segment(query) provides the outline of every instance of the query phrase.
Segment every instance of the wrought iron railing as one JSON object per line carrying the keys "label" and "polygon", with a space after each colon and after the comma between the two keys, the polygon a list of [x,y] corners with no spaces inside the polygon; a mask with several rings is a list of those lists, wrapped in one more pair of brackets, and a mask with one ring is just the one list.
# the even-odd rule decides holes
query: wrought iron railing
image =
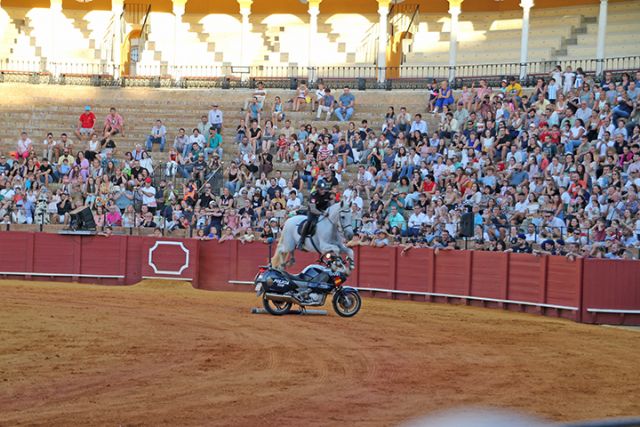
{"label": "wrought iron railing", "polygon": [[[38,60],[0,59],[0,81],[28,81],[32,83],[71,84],[68,78],[59,82],[59,76],[83,75],[87,77],[86,82],[78,82],[74,84],[105,84],[108,79],[117,85],[193,87],[254,87],[257,81],[263,81],[267,87],[282,88],[294,88],[301,82],[307,82],[311,77],[314,83],[320,80],[329,81],[333,85],[347,84],[360,89],[426,88],[433,79],[440,80],[449,78],[450,67],[444,64],[422,65],[405,64],[398,67],[381,68],[374,65],[344,65],[311,67],[292,65],[260,65],[245,67],[213,64],[209,65],[166,65],[158,63],[137,63],[136,76],[117,76],[115,64],[110,61],[82,62],[70,62]],[[497,85],[502,78],[519,75],[520,63],[513,62],[466,65],[455,66],[454,89],[484,78],[492,85]],[[598,60],[593,59],[578,59],[563,61],[534,61],[527,64],[527,74],[521,83],[533,86],[537,77],[549,75],[555,65],[561,65],[563,69],[570,65],[575,69],[580,68],[598,81],[600,77],[595,75]],[[618,74],[640,70],[640,55],[604,59],[604,70]],[[378,82],[381,70],[388,78],[383,82]],[[95,76],[100,79],[90,79]]]}

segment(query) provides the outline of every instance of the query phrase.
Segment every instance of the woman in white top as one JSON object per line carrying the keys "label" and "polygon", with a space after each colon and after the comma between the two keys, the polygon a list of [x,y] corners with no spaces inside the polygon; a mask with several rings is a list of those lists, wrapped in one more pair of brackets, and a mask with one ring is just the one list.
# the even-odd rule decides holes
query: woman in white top
{"label": "woman in white top", "polygon": [[564,111],[567,107],[567,102],[565,97],[564,94],[560,93],[559,92],[558,97],[558,98],[555,105],[556,105],[556,111],[560,112]]}
{"label": "woman in white top", "polygon": [[85,153],[85,155],[89,161],[93,161],[93,160],[96,156],[100,148],[100,142],[97,138],[97,135],[94,133],[92,133],[91,137],[88,143],[88,149]]}
{"label": "woman in white top", "polygon": [[148,170],[149,174],[149,175],[153,175],[153,161],[150,157],[148,153],[145,151],[143,151],[142,156],[142,158],[139,163],[141,167]]}
{"label": "woman in white top", "polygon": [[491,131],[487,128],[481,138],[482,150],[483,152],[488,154],[490,159],[493,159],[495,155],[494,144],[496,139],[491,135]]}
{"label": "woman in white top", "polygon": [[255,186],[262,191],[261,192],[261,193],[263,197],[265,197],[267,193],[267,189],[269,188],[270,184],[264,172],[260,173],[260,178],[256,181]]}
{"label": "woman in white top", "polygon": [[308,94],[308,90],[305,84],[300,84],[297,90],[296,95],[293,102],[294,103],[293,108],[294,106],[293,110],[297,112],[300,108],[300,106],[306,104],[306,99]]}
{"label": "woman in white top", "polygon": [[136,226],[136,214],[133,205],[130,205],[125,208],[125,212],[122,216],[122,226],[126,228],[131,228]]}
{"label": "woman in white top", "polygon": [[584,122],[580,119],[576,119],[573,126],[569,130],[568,141],[565,142],[565,153],[573,153],[574,149],[580,145],[581,141],[581,137],[586,134],[586,130],[584,127]]}
{"label": "woman in white top", "polygon": [[403,168],[406,165],[408,158],[405,147],[400,147],[400,148],[394,159],[394,165],[399,169]]}

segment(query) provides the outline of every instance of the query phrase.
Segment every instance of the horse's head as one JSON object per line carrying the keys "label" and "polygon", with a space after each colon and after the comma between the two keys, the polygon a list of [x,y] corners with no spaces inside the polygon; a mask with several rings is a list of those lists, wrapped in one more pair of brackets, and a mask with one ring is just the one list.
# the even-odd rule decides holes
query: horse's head
{"label": "horse's head", "polygon": [[346,240],[350,240],[354,235],[353,224],[352,212],[348,205],[343,200],[339,204],[338,216],[338,220],[340,228]]}

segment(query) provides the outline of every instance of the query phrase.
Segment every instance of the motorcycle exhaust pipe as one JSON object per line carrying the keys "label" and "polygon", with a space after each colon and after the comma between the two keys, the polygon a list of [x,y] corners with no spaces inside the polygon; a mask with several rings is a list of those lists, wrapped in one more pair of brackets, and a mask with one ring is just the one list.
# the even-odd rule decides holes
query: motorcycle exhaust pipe
{"label": "motorcycle exhaust pipe", "polygon": [[299,304],[299,301],[293,297],[288,295],[277,294],[273,293],[265,293],[265,298],[269,300],[276,301],[289,302],[295,304]]}

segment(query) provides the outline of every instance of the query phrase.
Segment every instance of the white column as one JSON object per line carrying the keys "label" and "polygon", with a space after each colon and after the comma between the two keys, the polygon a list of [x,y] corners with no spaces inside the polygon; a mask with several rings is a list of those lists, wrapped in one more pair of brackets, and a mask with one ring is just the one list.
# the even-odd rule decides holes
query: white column
{"label": "white column", "polygon": [[598,76],[602,75],[604,69],[605,47],[605,42],[607,22],[608,8],[608,0],[600,0],[600,6],[598,22],[598,28],[597,49],[596,54],[597,62],[596,71]]}
{"label": "white column", "polygon": [[461,7],[459,6],[451,5],[449,9],[449,14],[451,15],[450,24],[450,44],[449,67],[449,81],[452,82],[455,80],[455,69],[457,62],[457,38],[459,25],[458,24],[459,16],[461,12]]}
{"label": "white column", "polygon": [[57,77],[61,72],[59,61],[58,48],[59,38],[57,35],[57,25],[59,17],[62,12],[62,0],[51,0],[50,5],[50,24],[51,34],[49,42],[50,46],[48,58],[51,62],[57,63],[55,67],[47,66],[47,69]]}
{"label": "white column", "polygon": [[527,73],[528,51],[529,31],[530,11],[534,4],[534,0],[521,0],[520,5],[523,9],[522,29],[521,40],[520,65],[520,80],[523,81],[526,77]]}
{"label": "white column", "polygon": [[173,7],[174,18],[173,39],[173,50],[172,61],[173,69],[171,74],[175,79],[180,80],[182,73],[178,66],[177,59],[177,53],[179,48],[178,37],[178,31],[179,27],[182,22],[182,18],[185,12],[185,3],[178,3],[174,2]]}
{"label": "white column", "polygon": [[386,58],[388,42],[388,17],[389,9],[388,5],[383,4],[379,4],[378,14],[379,12],[379,30],[378,49],[377,66],[379,70],[378,75],[378,82],[381,83],[385,82],[386,78]]}
{"label": "white column", "polygon": [[241,8],[240,12],[242,16],[241,33],[241,37],[240,64],[243,66],[250,66],[250,60],[248,51],[250,26],[249,17],[251,13],[250,9],[246,8]]}
{"label": "white column", "polygon": [[121,73],[120,66],[121,68],[121,63],[122,33],[121,16],[124,10],[124,4],[123,0],[112,0],[112,12],[114,19],[114,30],[113,49],[114,71],[114,78],[119,78]]}
{"label": "white column", "polygon": [[317,32],[318,32],[318,22],[319,8],[317,7],[310,6],[308,11],[310,18],[309,24],[308,45],[308,78],[309,82],[315,81],[315,77],[316,73],[314,68],[315,64],[313,55]]}

